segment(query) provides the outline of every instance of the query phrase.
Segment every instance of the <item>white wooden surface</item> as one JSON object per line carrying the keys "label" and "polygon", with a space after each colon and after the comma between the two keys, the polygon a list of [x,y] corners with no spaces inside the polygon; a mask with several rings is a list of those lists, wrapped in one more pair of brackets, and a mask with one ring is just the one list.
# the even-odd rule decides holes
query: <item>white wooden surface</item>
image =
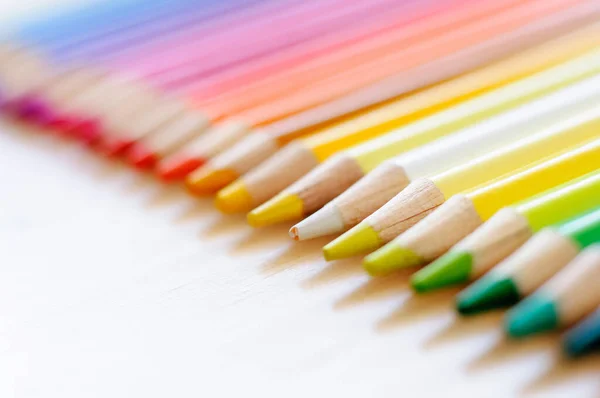
{"label": "white wooden surface", "polygon": [[[289,241],[286,226],[255,231],[245,225],[243,218],[219,216],[209,201],[191,199],[179,186],[167,187],[122,165],[102,160],[74,144],[0,120],[0,397],[220,397],[224,396],[301,397],[307,396],[372,397],[470,396],[479,397],[541,396],[600,397],[600,357],[574,362],[561,358],[556,334],[516,343],[503,340],[500,326],[502,317],[499,313],[460,320],[451,309],[455,290],[417,297],[407,288],[408,273],[371,281],[362,271],[357,261],[323,262],[319,249],[327,240],[299,243]],[[3,10],[19,13],[33,4],[3,1]]]}

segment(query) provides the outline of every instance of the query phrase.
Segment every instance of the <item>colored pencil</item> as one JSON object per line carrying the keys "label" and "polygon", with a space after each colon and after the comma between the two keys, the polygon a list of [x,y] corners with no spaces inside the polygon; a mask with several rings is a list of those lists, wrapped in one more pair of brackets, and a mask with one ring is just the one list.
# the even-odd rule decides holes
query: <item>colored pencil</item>
{"label": "colored pencil", "polygon": [[571,220],[559,226],[544,229],[538,233],[514,253],[495,267],[481,278],[458,295],[457,300],[457,310],[463,314],[473,314],[492,309],[505,307],[515,304],[522,298],[529,295],[576,257],[580,251],[591,245],[600,242],[600,208]]}
{"label": "colored pencil", "polygon": [[600,307],[598,310],[581,322],[569,330],[566,334],[563,340],[564,348],[568,355],[573,357],[577,357],[594,352],[600,351]]}
{"label": "colored pencil", "polygon": [[312,213],[340,194],[365,175],[383,162],[409,150],[460,130],[533,100],[578,80],[596,74],[595,69],[600,69],[600,52],[595,51],[558,66],[471,99],[453,107],[418,121],[391,133],[339,153],[326,161],[272,199],[250,212],[248,218],[251,225],[260,226],[299,218]]}
{"label": "colored pencil", "polygon": [[[579,112],[587,104],[595,103],[600,99],[597,95],[600,84],[600,75],[583,81],[476,125],[432,142],[385,162],[315,213],[294,226],[290,231],[290,236],[298,241],[341,232],[356,225],[383,206],[414,180],[435,175],[491,152],[552,125]],[[378,226],[374,233],[386,227]]]}
{"label": "colored pencil", "polygon": [[[549,128],[543,128],[534,134],[525,133],[526,138],[479,157],[434,176],[417,180],[362,222],[324,247],[326,259],[331,260],[353,256],[370,252],[392,241],[387,247],[367,258],[364,265],[373,274],[379,274],[402,267],[422,264],[435,258],[472,231],[499,208],[538,192],[543,188],[547,189],[577,175],[586,174],[595,162],[587,165],[584,161],[597,149],[593,145],[575,150],[546,162],[546,158],[583,143],[597,136],[596,128],[600,125],[600,115],[594,107],[588,114],[578,115]],[[538,183],[537,178],[545,178],[550,170],[564,173],[556,178]],[[426,245],[426,252],[419,251],[425,239],[431,239],[433,234],[436,238]],[[527,167],[541,161],[539,166],[532,168]],[[520,186],[526,182],[530,184],[525,189]],[[598,103],[595,97],[589,104]],[[443,231],[443,237],[436,236]],[[484,184],[481,189],[473,189]]]}
{"label": "colored pencil", "polygon": [[563,222],[578,215],[585,213],[600,205],[600,173],[596,171],[569,182],[509,207],[505,207],[495,214],[480,227],[456,245],[446,254],[414,275],[411,282],[416,291],[427,291],[450,285],[462,283],[478,278],[515,251],[535,233],[545,227]]}
{"label": "colored pencil", "polygon": [[507,313],[505,324],[507,333],[512,337],[520,338],[572,325],[591,313],[600,305],[600,290],[597,286],[600,282],[600,246],[594,245],[586,249],[582,253],[535,292]]}

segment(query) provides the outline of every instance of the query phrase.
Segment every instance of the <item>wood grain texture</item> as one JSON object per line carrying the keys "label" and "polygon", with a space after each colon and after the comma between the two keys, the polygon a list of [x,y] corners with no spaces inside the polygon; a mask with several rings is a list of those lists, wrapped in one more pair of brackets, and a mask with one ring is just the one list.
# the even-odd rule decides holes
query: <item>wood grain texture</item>
{"label": "wood grain texture", "polygon": [[411,182],[401,166],[391,163],[385,163],[380,166],[364,177],[339,196],[335,198],[332,202],[339,210],[346,228],[348,228],[356,225],[370,215],[403,190]]}
{"label": "wood grain texture", "polygon": [[469,199],[461,195],[456,195],[437,207],[434,199],[430,200],[424,211],[420,213],[424,218],[419,222],[398,238],[395,243],[414,252],[426,261],[431,261],[441,256],[462,239],[481,225],[482,221]]}
{"label": "wood grain texture", "polygon": [[600,304],[600,290],[598,286],[600,282],[600,247],[596,246],[592,246],[585,250],[563,270],[548,282],[544,288],[548,290],[555,298],[559,304],[559,308],[560,318],[562,325],[567,326],[574,324],[593,312]]}
{"label": "wood grain texture", "polygon": [[514,253],[501,263],[493,271],[502,274],[500,275],[509,273],[515,277],[513,279],[517,285],[520,292],[524,295],[528,295],[538,288],[576,257],[580,249],[576,244],[553,229],[544,229],[538,233]]}
{"label": "wood grain texture", "polygon": [[209,162],[209,167],[216,169],[229,169],[234,170],[241,176],[275,154],[281,148],[268,132],[258,131],[250,134],[238,142],[229,149],[218,155]]}
{"label": "wood grain texture", "polygon": [[439,206],[444,203],[445,197],[430,179],[417,179],[410,184],[400,193],[390,200],[380,209],[367,218],[367,222],[378,232],[381,239],[385,242],[389,242],[403,233],[433,212]]}
{"label": "wood grain texture", "polygon": [[310,150],[300,144],[292,143],[279,151],[255,168],[244,175],[242,179],[256,206],[265,202],[302,177],[318,165],[318,161]]}
{"label": "wood grain texture", "polygon": [[525,218],[512,208],[508,207],[500,210],[473,233],[467,237],[457,245],[457,249],[470,252],[473,256],[473,262],[472,277],[477,278],[513,253],[530,238],[533,234]]}
{"label": "wood grain texture", "polygon": [[287,191],[298,196],[303,202],[303,208],[304,214],[311,214],[322,207],[337,196],[343,192],[363,177],[364,173],[357,162],[352,158],[342,153],[335,155],[311,171],[296,183],[289,187]]}

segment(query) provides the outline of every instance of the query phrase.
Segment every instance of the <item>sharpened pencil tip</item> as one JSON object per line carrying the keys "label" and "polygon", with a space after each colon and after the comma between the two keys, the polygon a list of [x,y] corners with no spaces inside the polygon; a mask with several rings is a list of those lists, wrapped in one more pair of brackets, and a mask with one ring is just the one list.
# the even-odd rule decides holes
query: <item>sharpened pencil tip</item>
{"label": "sharpened pencil tip", "polygon": [[205,160],[198,157],[189,157],[175,156],[162,160],[157,166],[157,173],[160,179],[166,182],[180,181],[186,178],[191,173],[205,164]]}
{"label": "sharpened pencil tip", "polygon": [[260,206],[250,212],[247,217],[249,224],[254,227],[261,227],[275,224],[300,218],[303,216],[303,201],[297,196],[283,192],[272,199]]}
{"label": "sharpened pencil tip", "polygon": [[498,308],[504,308],[519,302],[520,296],[517,287],[512,278],[495,275],[491,272],[461,292],[457,297],[456,302],[457,310],[464,315],[471,315]]}
{"label": "sharpened pencil tip", "polygon": [[101,154],[107,157],[116,157],[124,155],[131,147],[134,143],[132,141],[120,139],[120,138],[106,136],[99,143],[97,147],[97,151]]}
{"label": "sharpened pencil tip", "polygon": [[99,141],[102,135],[102,129],[100,121],[93,119],[82,119],[77,122],[75,127],[71,131],[70,133],[79,140],[85,144],[90,146],[94,144]]}
{"label": "sharpened pencil tip", "polygon": [[158,157],[156,153],[147,148],[141,143],[135,143],[129,150],[127,154],[127,158],[130,163],[137,168],[141,170],[149,170],[154,168],[158,161]]}
{"label": "sharpened pencil tip", "polygon": [[452,251],[438,259],[426,267],[414,274],[411,280],[411,284],[414,290],[418,292],[426,292],[457,284],[463,283],[468,281],[471,273],[473,259],[470,253],[459,251]]}
{"label": "sharpened pencil tip", "polygon": [[213,195],[238,178],[238,174],[234,170],[228,169],[214,169],[208,166],[199,169],[188,175],[186,179],[186,185],[189,191],[197,195]]}
{"label": "sharpened pencil tip", "polygon": [[514,308],[507,314],[505,323],[506,331],[511,337],[518,338],[525,337],[530,335],[548,331],[555,329],[559,324],[559,318],[556,306],[552,300],[543,294],[534,294],[526,299]]}
{"label": "sharpened pencil tip", "polygon": [[371,252],[381,246],[382,242],[377,233],[368,223],[362,222],[328,244],[323,248],[324,258],[328,261],[351,257]]}
{"label": "sharpened pencil tip", "polygon": [[215,205],[221,212],[229,214],[247,212],[251,210],[254,206],[253,198],[242,181],[236,181],[218,192],[215,201]]}
{"label": "sharpened pencil tip", "polygon": [[411,267],[419,265],[423,263],[423,259],[413,251],[391,243],[385,246],[366,257],[363,263],[363,266],[368,273],[373,276],[379,276],[388,274],[399,269]]}

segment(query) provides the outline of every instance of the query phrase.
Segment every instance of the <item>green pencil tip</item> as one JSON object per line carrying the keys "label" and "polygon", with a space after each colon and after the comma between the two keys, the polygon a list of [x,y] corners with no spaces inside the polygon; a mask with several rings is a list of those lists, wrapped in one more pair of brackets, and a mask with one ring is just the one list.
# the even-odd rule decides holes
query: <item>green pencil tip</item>
{"label": "green pencil tip", "polygon": [[364,268],[370,275],[375,276],[384,275],[396,270],[416,266],[422,264],[424,260],[418,255],[411,250],[395,245],[392,243],[385,246],[366,257],[363,263]]}
{"label": "green pencil tip", "polygon": [[377,233],[368,223],[364,222],[358,225],[337,238],[328,244],[323,249],[323,253],[326,260],[329,261],[355,256],[369,252],[378,248],[383,244]]}
{"label": "green pencil tip", "polygon": [[469,280],[472,267],[472,257],[470,253],[466,252],[453,252],[451,251],[434,262],[413,275],[411,279],[411,284],[414,290],[418,292],[425,292],[438,289],[444,287],[465,282]]}
{"label": "green pencil tip", "polygon": [[553,301],[542,294],[534,294],[525,300],[508,313],[506,319],[506,331],[512,337],[518,338],[555,329],[559,324],[559,317],[556,306]]}
{"label": "green pencil tip", "polygon": [[517,303],[520,299],[520,295],[517,288],[512,278],[489,274],[462,291],[457,298],[457,309],[461,314],[466,315],[474,314],[494,309],[507,307]]}

